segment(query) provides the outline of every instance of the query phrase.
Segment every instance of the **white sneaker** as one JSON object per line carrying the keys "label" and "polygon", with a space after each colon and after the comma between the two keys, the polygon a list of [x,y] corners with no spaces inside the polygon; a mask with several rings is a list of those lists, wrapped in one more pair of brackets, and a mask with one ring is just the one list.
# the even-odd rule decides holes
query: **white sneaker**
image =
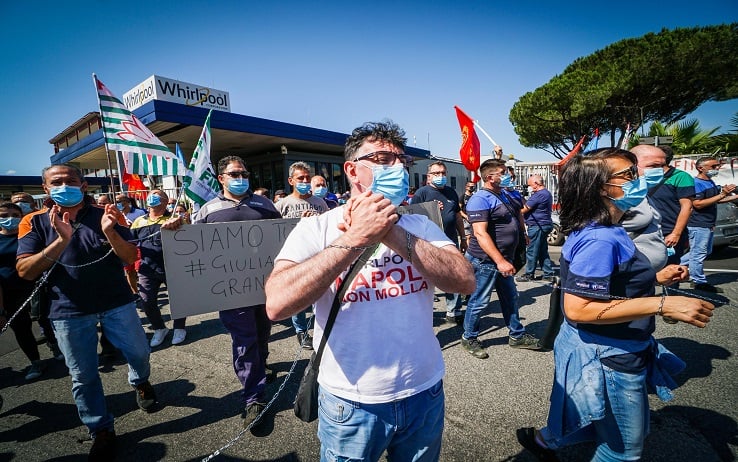
{"label": "white sneaker", "polygon": [[150,342],[150,347],[154,348],[162,344],[165,338],[169,331],[169,329],[165,327],[166,328],[155,330],[152,338]]}
{"label": "white sneaker", "polygon": [[173,345],[177,345],[181,343],[185,340],[186,336],[186,330],[184,329],[174,329],[173,333],[172,344]]}

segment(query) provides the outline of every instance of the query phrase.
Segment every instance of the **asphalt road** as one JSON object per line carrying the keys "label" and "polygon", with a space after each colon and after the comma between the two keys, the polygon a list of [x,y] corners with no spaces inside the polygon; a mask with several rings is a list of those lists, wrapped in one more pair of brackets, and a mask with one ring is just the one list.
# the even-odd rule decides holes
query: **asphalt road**
{"label": "asphalt road", "polygon": [[[114,413],[119,441],[119,461],[202,460],[237,436],[240,429],[238,383],[230,367],[230,340],[215,313],[188,318],[188,338],[182,346],[169,346],[170,338],[152,353],[152,381],[160,399],[160,410],[147,415],[138,409],[126,378],[127,368],[122,360],[103,364],[100,369],[110,410]],[[441,461],[533,461],[533,457],[516,443],[515,428],[544,424],[552,378],[552,353],[510,349],[496,300],[483,318],[481,340],[491,357],[483,361],[472,357],[459,347],[460,327],[444,324],[442,303],[436,303],[434,326],[446,361],[446,421]],[[680,386],[673,401],[665,404],[651,395],[651,433],[646,442],[644,461],[735,461],[738,454],[738,374],[736,326],[738,322],[738,274],[724,271],[709,272],[710,281],[726,290],[725,296],[710,297],[722,301],[707,329],[698,329],[684,324],[670,325],[657,321],[656,337],[687,362],[687,369],[676,378]],[[26,359],[13,345],[12,334],[0,336],[0,395],[5,400],[0,413],[0,461],[83,460],[90,447],[72,399],[70,379],[63,364],[51,358],[45,346],[39,347],[49,368],[39,381],[24,383]],[[277,373],[277,379],[267,387],[271,396],[284,386],[268,412],[265,425],[259,431],[246,434],[212,460],[265,461],[318,461],[317,421],[307,425],[294,417],[291,408],[298,376],[306,365],[308,354],[299,350],[292,330],[286,322],[274,324],[269,364]],[[546,328],[550,289],[545,283],[519,283],[522,319],[530,331],[540,336]],[[592,455],[593,445],[583,444],[560,451],[561,461],[587,461]],[[724,258],[721,253],[708,264],[709,269],[736,268],[736,257]],[[295,357],[299,358],[294,376],[285,380]],[[381,335],[382,324],[366,327]],[[163,311],[168,314],[165,297]],[[553,247],[554,260],[559,258]]]}

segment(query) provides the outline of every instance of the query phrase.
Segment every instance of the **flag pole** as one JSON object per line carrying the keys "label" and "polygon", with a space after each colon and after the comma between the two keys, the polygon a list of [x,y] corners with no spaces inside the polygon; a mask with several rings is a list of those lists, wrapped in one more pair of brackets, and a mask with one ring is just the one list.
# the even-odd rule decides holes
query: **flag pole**
{"label": "flag pole", "polygon": [[[115,193],[115,189],[114,182],[112,176],[112,166],[110,166],[109,154],[109,150],[107,142],[107,138],[105,132],[105,125],[104,118],[102,112],[102,108],[98,88],[98,81],[95,73],[92,73],[93,82],[95,87],[96,93],[96,97],[98,102],[98,106],[100,110],[100,119],[103,131],[103,139],[109,166],[111,170],[111,174],[110,179],[113,196]],[[120,163],[118,153],[116,150],[116,163],[119,180],[119,184],[121,193],[123,193],[123,189],[122,174],[120,167]]]}
{"label": "flag pole", "polygon": [[495,146],[499,146],[484,129],[478,122],[477,120],[473,120],[474,125],[479,128],[482,132],[490,141]]}

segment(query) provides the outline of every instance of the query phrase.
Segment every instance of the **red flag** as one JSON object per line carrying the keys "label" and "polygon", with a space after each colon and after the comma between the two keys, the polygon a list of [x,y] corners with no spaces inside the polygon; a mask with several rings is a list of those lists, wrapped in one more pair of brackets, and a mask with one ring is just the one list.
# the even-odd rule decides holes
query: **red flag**
{"label": "red flag", "polygon": [[585,133],[571,151],[563,158],[558,162],[557,167],[561,167],[573,157],[578,154],[583,143],[587,135]]}
{"label": "red flag", "polygon": [[145,194],[146,188],[138,174],[130,174],[123,171],[122,182],[128,186],[129,197],[134,197],[138,199],[145,199],[146,193]]}
{"label": "red flag", "polygon": [[477,183],[480,179],[478,172],[480,164],[480,142],[475,130],[473,120],[457,106],[454,106],[461,130],[462,142],[460,149],[460,158],[466,169],[474,174],[473,182]]}

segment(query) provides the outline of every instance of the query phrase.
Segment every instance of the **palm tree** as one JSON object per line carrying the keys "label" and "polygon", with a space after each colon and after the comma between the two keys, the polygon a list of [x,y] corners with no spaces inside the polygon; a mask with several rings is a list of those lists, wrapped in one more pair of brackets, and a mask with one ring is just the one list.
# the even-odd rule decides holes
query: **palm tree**
{"label": "palm tree", "polygon": [[721,127],[705,130],[701,130],[698,119],[689,119],[666,126],[655,120],[649,128],[649,136],[672,136],[673,140],[671,146],[675,153],[683,155],[690,154],[711,153],[715,151],[715,145],[714,141],[711,137]]}
{"label": "palm tree", "polygon": [[725,133],[712,137],[714,143],[714,147],[723,152],[728,153],[734,153],[738,152],[738,113],[735,113],[731,119],[731,123],[732,129]]}

